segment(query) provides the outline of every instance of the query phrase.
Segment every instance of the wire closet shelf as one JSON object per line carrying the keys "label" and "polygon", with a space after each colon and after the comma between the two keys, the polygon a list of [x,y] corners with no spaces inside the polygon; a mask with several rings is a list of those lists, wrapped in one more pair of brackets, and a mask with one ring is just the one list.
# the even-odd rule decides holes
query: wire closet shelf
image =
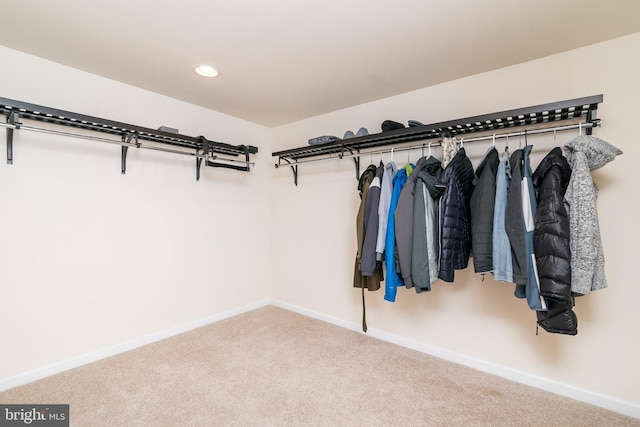
{"label": "wire closet shelf", "polygon": [[[7,164],[13,164],[13,138],[15,130],[21,130],[47,133],[120,145],[122,148],[121,152],[122,174],[126,169],[126,154],[129,147],[147,149],[175,154],[191,156],[196,158],[197,180],[200,176],[200,167],[203,160],[207,166],[228,168],[248,172],[254,163],[250,161],[250,155],[258,153],[258,148],[250,145],[233,145],[208,139],[202,136],[193,137],[158,129],[154,129],[48,107],[0,97],[0,114],[6,115],[6,122],[0,125],[6,128],[7,156]],[[58,125],[120,137],[118,140],[103,136],[57,130],[50,127],[39,127],[27,125],[20,121],[25,119],[49,124]]]}
{"label": "wire closet shelf", "polygon": [[[320,145],[309,145],[291,149],[273,152],[271,156],[278,157],[275,167],[290,166],[294,175],[294,182],[297,186],[298,165],[313,161],[349,158],[353,158],[356,168],[356,174],[359,179],[359,156],[374,153],[391,152],[378,148],[398,146],[398,151],[430,146],[427,141],[421,145],[406,146],[412,142],[438,140],[429,144],[433,147],[439,145],[439,140],[446,136],[460,138],[466,143],[528,134],[532,135],[540,133],[563,131],[574,129],[584,129],[587,134],[591,134],[593,128],[601,125],[597,115],[598,106],[603,100],[603,94],[539,105],[413,127],[346,139]],[[490,134],[478,137],[467,137],[468,134]],[[516,128],[525,128],[517,132],[509,131]]]}

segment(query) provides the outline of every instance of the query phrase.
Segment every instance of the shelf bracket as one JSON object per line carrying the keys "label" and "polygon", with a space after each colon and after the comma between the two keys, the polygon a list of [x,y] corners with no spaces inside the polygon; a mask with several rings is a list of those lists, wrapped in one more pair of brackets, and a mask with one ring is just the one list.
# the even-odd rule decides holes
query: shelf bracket
{"label": "shelf bracket", "polygon": [[16,111],[12,111],[7,117],[6,122],[14,126],[15,127],[7,127],[6,132],[6,138],[7,160],[7,164],[13,164],[13,137],[14,129],[19,129],[21,124],[19,121],[19,113]]}
{"label": "shelf bracket", "polygon": [[[199,181],[200,179],[201,167],[203,159],[202,157],[197,157],[196,160],[196,180]],[[199,154],[198,152],[197,155]]]}
{"label": "shelf bracket", "polygon": [[361,150],[357,149],[356,150],[357,155],[354,155],[354,151],[349,147],[345,147],[350,153],[353,158],[356,174],[356,180],[360,179],[360,151]]}
{"label": "shelf bracket", "polygon": [[[599,120],[597,117],[597,109],[598,105],[597,103],[595,104],[591,104],[588,110],[587,117],[587,122],[591,123],[595,125]],[[593,126],[586,129],[586,134],[588,135],[592,135],[593,130]]]}
{"label": "shelf bracket", "polygon": [[[126,161],[129,145],[122,145],[121,150],[121,173],[124,174],[126,173]],[[130,144],[132,139],[135,139],[135,144],[138,149],[141,145],[139,141],[137,132],[129,134],[125,139],[125,136],[122,136],[123,143]]]}
{"label": "shelf bracket", "polygon": [[[293,165],[291,163],[288,159],[283,157],[279,157],[278,159],[278,163],[275,164],[275,167],[278,168],[284,164],[280,164],[282,160],[286,161],[291,168],[293,173],[294,179],[294,185],[297,186],[298,184],[298,166],[297,164]],[[283,165],[286,166],[288,165]]]}

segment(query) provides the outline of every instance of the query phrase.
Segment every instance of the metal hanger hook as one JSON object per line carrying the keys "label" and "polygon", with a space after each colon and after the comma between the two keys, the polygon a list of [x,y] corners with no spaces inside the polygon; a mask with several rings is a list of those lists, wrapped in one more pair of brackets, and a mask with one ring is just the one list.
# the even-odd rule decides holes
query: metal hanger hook
{"label": "metal hanger hook", "polygon": [[496,136],[494,132],[492,139],[492,146],[495,147]]}
{"label": "metal hanger hook", "polygon": [[428,151],[430,157],[432,154],[431,147],[431,143],[429,143],[428,146]]}

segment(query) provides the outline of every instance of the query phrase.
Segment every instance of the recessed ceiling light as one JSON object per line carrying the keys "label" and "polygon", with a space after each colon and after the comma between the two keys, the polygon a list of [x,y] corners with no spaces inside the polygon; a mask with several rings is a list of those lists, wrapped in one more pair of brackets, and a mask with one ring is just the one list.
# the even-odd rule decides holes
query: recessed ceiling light
{"label": "recessed ceiling light", "polygon": [[195,72],[200,75],[206,77],[215,77],[219,75],[218,71],[214,68],[208,65],[201,65],[195,68]]}

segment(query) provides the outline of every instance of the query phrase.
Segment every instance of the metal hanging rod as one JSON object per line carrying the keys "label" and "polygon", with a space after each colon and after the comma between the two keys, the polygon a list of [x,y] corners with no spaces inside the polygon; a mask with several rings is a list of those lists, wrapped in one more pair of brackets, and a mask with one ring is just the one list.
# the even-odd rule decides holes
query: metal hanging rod
{"label": "metal hanging rod", "polygon": [[[21,129],[85,139],[113,144],[121,145],[121,154],[122,174],[126,172],[126,157],[128,148],[132,146],[175,154],[192,156],[196,158],[196,180],[200,178],[200,168],[204,159],[206,166],[226,168],[248,172],[255,163],[250,161],[250,155],[258,152],[258,147],[247,145],[232,145],[207,139],[203,136],[193,137],[167,131],[163,129],[157,130],[110,120],[4,98],[0,98],[0,114],[6,115],[6,123],[0,123],[1,126],[6,128],[7,164],[13,164],[13,132]],[[109,134],[113,136],[120,136],[121,141],[100,137],[22,125],[21,118],[77,128],[89,131]],[[222,157],[219,156],[243,156],[244,160]],[[141,140],[155,143],[142,145]],[[232,165],[237,163],[242,165]]]}
{"label": "metal hanging rod", "polygon": [[[89,135],[85,135],[62,131],[51,129],[41,128],[24,125],[20,125],[18,129],[40,133],[51,134],[59,136],[69,137],[107,143],[129,147],[146,149],[158,151],[204,159],[206,155],[196,152],[190,152],[156,146],[142,144],[142,143],[137,144],[130,142]],[[213,156],[215,160],[240,163],[246,163],[245,161],[236,159],[219,157],[217,155]],[[0,127],[11,129],[16,129],[16,126],[9,123],[0,123]],[[249,162],[250,166],[255,166],[255,162]]]}
{"label": "metal hanging rod", "polygon": [[[302,164],[332,160],[347,158],[361,157],[369,155],[394,153],[441,146],[442,139],[435,142],[423,143],[420,145],[414,145],[395,148],[387,148],[380,150],[372,150],[364,152],[341,154],[330,153],[328,157],[300,160],[290,163],[276,163],[274,167],[278,168],[284,166],[296,166]],[[580,123],[578,124],[561,126],[557,127],[545,128],[515,132],[491,135],[469,138],[460,137],[459,139],[464,143],[484,141],[501,138],[508,138],[521,136],[564,131],[578,129],[589,129],[599,126],[599,123]]]}

